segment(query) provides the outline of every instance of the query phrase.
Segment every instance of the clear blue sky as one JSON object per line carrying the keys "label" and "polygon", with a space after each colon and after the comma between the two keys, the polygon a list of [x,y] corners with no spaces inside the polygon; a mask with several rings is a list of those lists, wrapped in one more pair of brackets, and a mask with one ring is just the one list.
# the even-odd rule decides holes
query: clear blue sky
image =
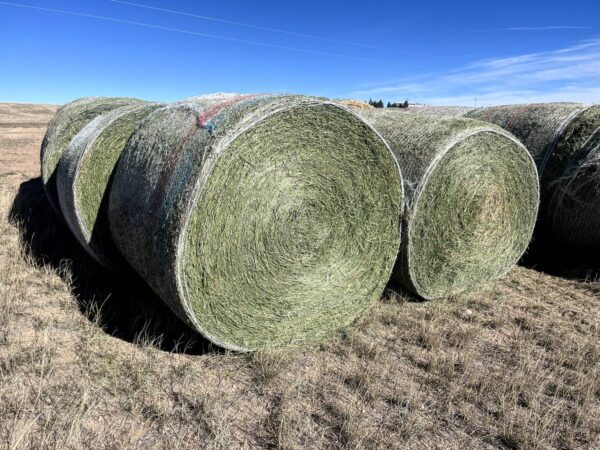
{"label": "clear blue sky", "polygon": [[167,101],[210,92],[290,92],[341,98],[405,100],[438,104],[483,104],[553,100],[600,101],[600,0],[553,1],[549,0],[405,1],[393,0],[249,1],[236,0],[204,1],[130,0],[139,6],[106,0],[25,0],[13,2],[0,1],[0,101],[62,103],[78,97],[120,95]]}

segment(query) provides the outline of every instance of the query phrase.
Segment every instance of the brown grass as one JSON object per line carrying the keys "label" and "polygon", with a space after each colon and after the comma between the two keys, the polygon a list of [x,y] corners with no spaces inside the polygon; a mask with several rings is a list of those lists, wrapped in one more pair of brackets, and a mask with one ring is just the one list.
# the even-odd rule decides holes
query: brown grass
{"label": "brown grass", "polygon": [[440,302],[418,302],[392,289],[364,318],[324,345],[297,353],[258,353],[252,356],[231,354],[211,348],[182,325],[132,273],[125,274],[126,284],[107,274],[80,250],[72,236],[55,218],[43,194],[38,176],[37,150],[44,130],[15,135],[0,129],[0,174],[0,195],[0,445],[4,447],[63,448],[171,448],[176,447],[229,448],[234,447],[329,448],[600,448],[600,283],[559,278],[525,268],[517,268],[498,283],[479,292]]}
{"label": "brown grass", "polygon": [[349,99],[342,99],[344,100],[339,100],[339,103],[343,104],[351,108],[362,110],[369,109],[373,109],[374,107],[368,103],[362,101]]}

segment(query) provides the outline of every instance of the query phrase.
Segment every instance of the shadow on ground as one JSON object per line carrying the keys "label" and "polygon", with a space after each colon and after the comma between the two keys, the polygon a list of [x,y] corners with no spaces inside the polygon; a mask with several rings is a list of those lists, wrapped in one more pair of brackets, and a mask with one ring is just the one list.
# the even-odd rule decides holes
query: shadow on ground
{"label": "shadow on ground", "polygon": [[[66,280],[70,278],[72,292],[82,313],[90,320],[99,323],[108,334],[131,343],[144,342],[164,351],[191,354],[200,354],[220,351],[182,322],[153,292],[133,270],[124,266],[116,274],[108,272],[87,255],[63,222],[57,217],[45,195],[40,177],[22,183],[13,202],[9,217],[19,228],[26,253],[39,265],[50,265]],[[598,254],[592,254],[577,250],[559,248],[546,238],[537,237],[519,264],[551,275],[578,280],[600,280],[600,258]]]}
{"label": "shadow on ground", "polygon": [[48,265],[56,269],[63,279],[71,278],[71,289],[81,311],[89,320],[99,323],[103,330],[113,336],[131,343],[150,345],[164,351],[191,354],[201,354],[218,350],[186,325],[164,304],[132,269],[125,267],[118,270],[118,274],[111,273],[100,266],[85,252],[68,229],[56,215],[46,197],[40,177],[22,183],[14,200],[9,216],[11,221],[19,227],[25,252],[39,265]]}
{"label": "shadow on ground", "polygon": [[528,250],[519,263],[520,265],[558,277],[582,281],[600,281],[600,254],[590,249],[569,247],[558,243],[553,240],[549,233],[538,227],[535,233],[534,238]]}

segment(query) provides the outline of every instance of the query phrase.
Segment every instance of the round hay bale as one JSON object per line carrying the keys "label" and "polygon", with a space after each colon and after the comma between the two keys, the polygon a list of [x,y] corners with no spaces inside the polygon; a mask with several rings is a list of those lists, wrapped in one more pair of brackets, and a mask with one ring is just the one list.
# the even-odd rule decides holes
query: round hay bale
{"label": "round hay bale", "polygon": [[511,134],[496,126],[475,120],[456,118],[438,118],[393,111],[372,110],[360,113],[387,141],[399,162],[405,185],[405,208],[403,219],[401,247],[394,278],[411,291],[426,299],[447,297],[478,286],[482,283],[503,275],[517,262],[528,246],[533,230],[538,209],[539,195],[538,177],[532,158],[523,146]]}
{"label": "round hay bale", "polygon": [[62,106],[56,113],[49,124],[41,146],[41,170],[42,180],[49,202],[59,217],[63,218],[59,204],[56,182],[56,171],[60,158],[73,137],[88,123],[99,115],[119,107],[139,102],[141,100],[126,98],[105,98],[94,97],[79,99]]}
{"label": "round hay bale", "polygon": [[406,108],[398,109],[398,111],[406,112],[408,113],[441,118],[446,117],[458,117],[463,116],[474,109],[470,107],[456,106],[436,106],[424,105],[422,106],[414,106]]}
{"label": "round hay bale", "polygon": [[146,118],[128,143],[117,166],[109,201],[109,219],[112,236],[120,252],[169,306],[192,327],[214,343],[228,349],[246,351],[319,340],[353,320],[379,298],[391,274],[399,244],[402,183],[396,162],[382,138],[352,111],[324,99],[296,96],[219,94],[190,99],[154,112]]}
{"label": "round hay bale", "polygon": [[564,242],[574,244],[578,247],[597,250],[600,246],[600,130],[598,128],[573,156],[568,163],[562,175],[558,177],[552,182],[548,213],[554,236]]}
{"label": "round hay bale", "polygon": [[90,122],[73,138],[60,159],[57,170],[57,192],[62,213],[69,227],[78,240],[93,258],[107,268],[111,268],[115,253],[108,225],[108,197],[113,174],[117,162],[128,140],[144,117],[164,105],[152,103],[143,103],[117,108],[98,116]]}
{"label": "round hay bale", "polygon": [[[468,112],[465,116],[491,122],[504,128],[512,133],[523,142],[535,159],[541,179],[541,210],[540,217],[543,234],[549,233],[552,237],[562,243],[579,247],[587,247],[591,245],[596,248],[600,248],[600,239],[594,238],[598,234],[594,230],[600,229],[600,216],[597,212],[600,207],[600,199],[597,173],[600,169],[595,154],[594,137],[600,128],[600,105],[593,106],[575,103],[547,103],[542,104],[508,105],[479,109]],[[578,164],[585,162],[585,166],[578,168]]]}

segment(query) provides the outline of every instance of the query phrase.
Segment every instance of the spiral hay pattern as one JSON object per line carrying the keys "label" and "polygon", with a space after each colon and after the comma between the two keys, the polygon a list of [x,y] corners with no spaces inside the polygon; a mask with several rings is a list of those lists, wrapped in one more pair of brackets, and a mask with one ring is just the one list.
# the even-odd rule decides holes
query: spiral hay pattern
{"label": "spiral hay pattern", "polygon": [[142,119],[163,105],[150,103],[141,103],[128,106],[123,106],[98,116],[85,126],[73,139],[67,147],[59,162],[57,172],[57,189],[61,210],[70,229],[89,254],[101,264],[110,268],[115,254],[108,226],[108,196],[115,166],[128,140]]}
{"label": "spiral hay pattern", "polygon": [[49,202],[59,217],[63,218],[59,204],[56,181],[57,169],[60,158],[71,141],[80,130],[92,120],[99,115],[119,107],[129,105],[140,101],[135,99],[123,98],[82,98],[69,103],[61,107],[56,113],[49,125],[41,146],[41,167],[42,179]]}
{"label": "spiral hay pattern", "polygon": [[473,288],[508,271],[517,261],[526,249],[531,237],[538,209],[539,195],[538,175],[532,159],[524,147],[510,134],[498,127],[474,120],[457,118],[440,118],[395,111],[370,110],[360,113],[386,140],[392,149],[401,167],[405,185],[405,207],[401,248],[394,276],[405,287],[426,299],[445,297]]}
{"label": "spiral hay pattern", "polygon": [[597,137],[600,132],[600,107],[574,103],[549,103],[543,104],[509,105],[479,109],[468,112],[465,116],[491,122],[500,126],[511,132],[524,143],[535,159],[541,178],[541,187],[542,199],[540,216],[542,232],[551,235],[557,242],[578,247],[589,247],[600,248],[599,230],[600,226],[600,185],[598,179],[600,164],[597,157],[598,149],[598,141]]}
{"label": "spiral hay pattern", "polygon": [[402,184],[396,161],[379,135],[350,110],[322,99],[292,96],[218,94],[191,99],[154,112],[146,118],[130,140],[118,164],[109,200],[110,227],[115,243],[127,260],[178,315],[211,341],[226,348],[245,351],[317,340],[350,322],[380,296],[394,265],[399,244]]}

